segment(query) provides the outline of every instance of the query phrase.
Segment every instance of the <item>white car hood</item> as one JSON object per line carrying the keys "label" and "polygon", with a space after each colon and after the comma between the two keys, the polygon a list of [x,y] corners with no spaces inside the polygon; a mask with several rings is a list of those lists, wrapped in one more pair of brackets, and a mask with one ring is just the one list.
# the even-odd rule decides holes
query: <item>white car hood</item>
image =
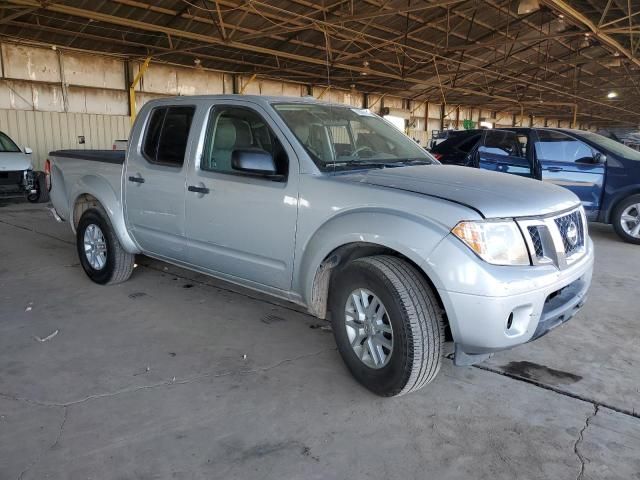
{"label": "white car hood", "polygon": [[27,155],[21,152],[0,152],[0,171],[19,171],[28,170],[32,169],[32,165],[31,158]]}

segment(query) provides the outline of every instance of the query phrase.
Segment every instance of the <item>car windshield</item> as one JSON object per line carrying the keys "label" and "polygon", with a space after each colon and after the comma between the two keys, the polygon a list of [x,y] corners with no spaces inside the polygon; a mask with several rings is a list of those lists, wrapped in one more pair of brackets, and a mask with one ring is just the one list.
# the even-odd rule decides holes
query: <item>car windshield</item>
{"label": "car windshield", "polygon": [[589,132],[580,132],[580,135],[586,139],[624,158],[633,160],[640,161],[640,152],[633,149],[615,140],[605,137],[601,135]]}
{"label": "car windshield", "polygon": [[0,153],[8,152],[12,152],[12,153],[21,151],[17,145],[4,133],[0,131]]}
{"label": "car windshield", "polygon": [[368,110],[339,106],[302,103],[280,103],[273,106],[321,170],[333,170],[337,168],[367,168],[400,166],[410,164],[434,164],[439,163],[422,148],[389,123]]}

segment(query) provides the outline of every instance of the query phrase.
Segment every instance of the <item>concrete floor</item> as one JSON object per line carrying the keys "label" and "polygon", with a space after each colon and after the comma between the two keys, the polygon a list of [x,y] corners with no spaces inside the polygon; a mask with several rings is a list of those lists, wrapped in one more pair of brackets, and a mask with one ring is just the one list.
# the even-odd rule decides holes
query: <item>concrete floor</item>
{"label": "concrete floor", "polygon": [[[455,368],[448,359],[436,381],[418,393],[395,399],[376,398],[352,380],[336,352],[332,336],[319,321],[290,306],[145,258],[129,282],[108,288],[92,284],[80,269],[68,226],[53,223],[43,206],[10,204],[0,207],[0,479],[205,479],[422,478],[445,479],[478,478],[505,479],[640,479],[640,407],[639,288],[640,248],[619,242],[608,226],[591,226],[597,249],[596,271],[588,305],[574,320],[534,343],[497,355],[478,367]],[[47,342],[38,341],[57,331]]]}

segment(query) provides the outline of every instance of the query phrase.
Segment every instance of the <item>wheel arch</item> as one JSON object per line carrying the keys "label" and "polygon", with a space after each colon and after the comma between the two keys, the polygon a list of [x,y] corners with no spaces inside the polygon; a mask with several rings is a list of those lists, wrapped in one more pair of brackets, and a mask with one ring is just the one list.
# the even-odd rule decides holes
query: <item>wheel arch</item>
{"label": "wheel arch", "polygon": [[139,253],[139,249],[129,234],[125,224],[122,203],[111,186],[104,179],[92,175],[88,175],[81,178],[77,185],[78,187],[71,196],[69,221],[74,232],[82,215],[87,209],[94,208],[100,208],[106,215],[123,249],[129,253]]}
{"label": "wheel arch", "polygon": [[634,185],[617,193],[607,206],[603,220],[603,223],[609,224],[613,223],[613,216],[620,203],[624,201],[631,196],[640,194],[640,185]]}

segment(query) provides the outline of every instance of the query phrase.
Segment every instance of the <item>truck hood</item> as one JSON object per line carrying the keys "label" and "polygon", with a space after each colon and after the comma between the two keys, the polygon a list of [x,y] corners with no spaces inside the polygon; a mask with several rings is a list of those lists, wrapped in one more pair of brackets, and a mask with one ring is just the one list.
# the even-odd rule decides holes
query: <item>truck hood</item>
{"label": "truck hood", "polygon": [[31,160],[29,156],[23,153],[19,152],[0,152],[0,172],[7,171],[20,171],[32,169],[32,165]]}
{"label": "truck hood", "polygon": [[543,215],[565,210],[580,204],[578,197],[566,189],[540,181],[503,173],[491,172],[467,167],[444,165],[397,167],[356,172],[336,175],[334,180],[360,183],[401,190],[444,199],[469,207],[477,211],[486,218],[499,218],[533,216]]}

